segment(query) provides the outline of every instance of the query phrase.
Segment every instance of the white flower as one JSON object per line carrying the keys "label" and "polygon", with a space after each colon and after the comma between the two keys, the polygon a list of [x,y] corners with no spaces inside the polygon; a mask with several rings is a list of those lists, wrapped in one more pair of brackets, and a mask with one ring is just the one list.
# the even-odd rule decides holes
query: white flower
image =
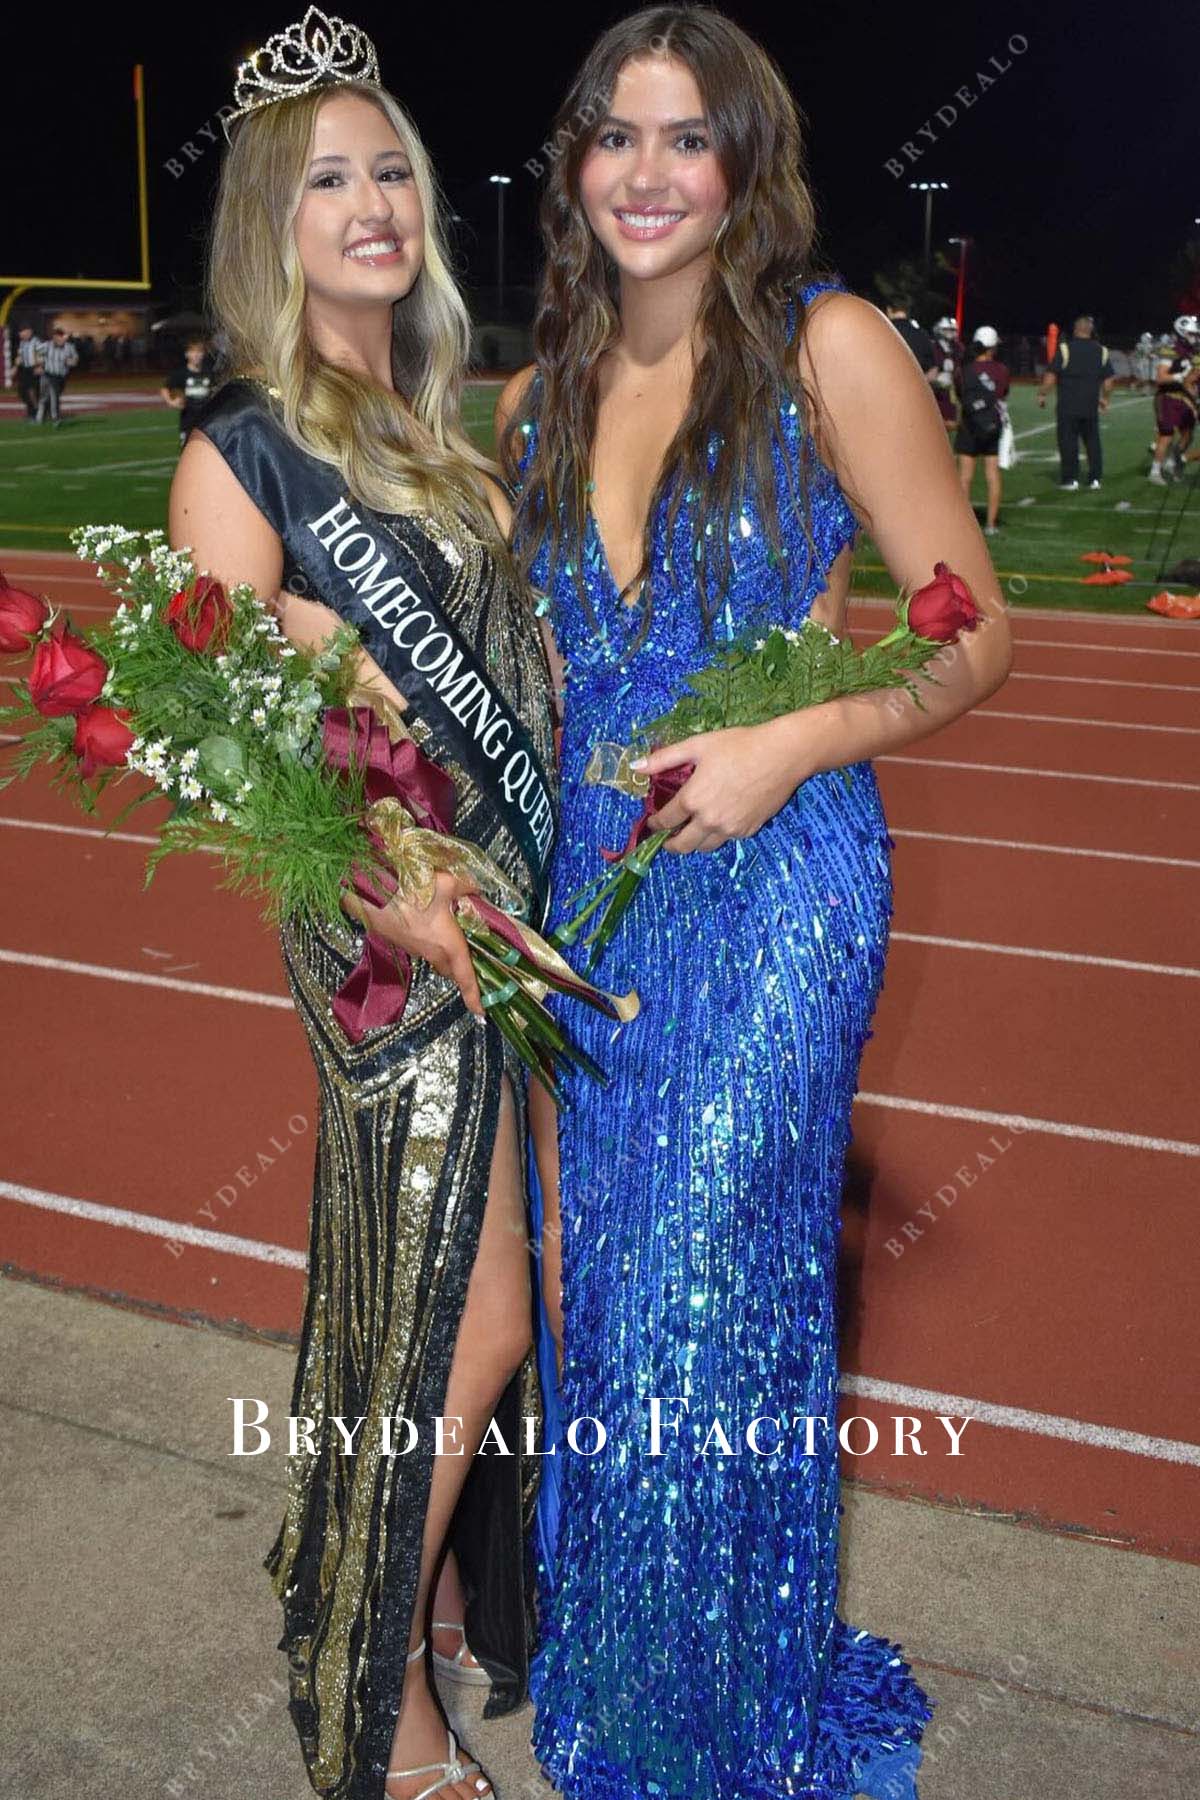
{"label": "white flower", "polygon": [[283,657],[291,657],[295,655],[296,651],[294,647],[289,645],[280,650],[280,655]]}
{"label": "white flower", "polygon": [[199,759],[198,749],[193,747],[185,751],[180,758],[180,766],[185,772],[189,772],[195,768]]}
{"label": "white flower", "polygon": [[211,813],[214,819],[220,822],[226,822],[229,816],[227,808],[219,801],[214,799],[211,803]]}
{"label": "white flower", "polygon": [[204,791],[200,783],[189,775],[181,776],[180,787],[181,794],[186,798],[193,799],[201,797]]}
{"label": "white flower", "polygon": [[146,622],[151,618],[153,611],[153,607],[152,603],[147,602],[140,608],[140,618],[142,622]]}
{"label": "white flower", "polygon": [[267,722],[267,715],[265,710],[260,706],[253,709],[250,716],[253,723],[261,728],[266,726]]}

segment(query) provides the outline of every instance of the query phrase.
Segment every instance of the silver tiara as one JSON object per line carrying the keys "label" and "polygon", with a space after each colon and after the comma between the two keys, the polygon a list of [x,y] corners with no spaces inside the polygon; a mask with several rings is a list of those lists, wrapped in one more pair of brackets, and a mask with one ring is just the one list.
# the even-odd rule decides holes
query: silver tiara
{"label": "silver tiara", "polygon": [[230,127],[239,119],[277,101],[303,94],[323,85],[358,82],[381,86],[376,50],[371,40],[356,26],[310,5],[303,20],[274,35],[237,68],[234,89],[235,109],[222,117],[226,138],[230,142]]}

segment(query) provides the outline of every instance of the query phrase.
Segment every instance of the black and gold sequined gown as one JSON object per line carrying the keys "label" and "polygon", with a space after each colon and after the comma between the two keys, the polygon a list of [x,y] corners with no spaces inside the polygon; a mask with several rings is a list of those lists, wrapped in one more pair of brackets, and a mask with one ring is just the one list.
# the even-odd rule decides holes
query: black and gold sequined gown
{"label": "black and gold sequined gown", "polygon": [[[434,1443],[486,1201],[504,1071],[512,1077],[520,1145],[526,1143],[522,1072],[496,1028],[473,1019],[453,982],[418,960],[404,1018],[350,1044],[331,1013],[332,997],[357,960],[364,932],[352,922],[320,928],[294,917],[281,933],[287,977],[316,1063],[319,1098],[306,1299],[291,1411],[312,1421],[316,1454],[290,1458],[287,1515],[265,1562],[284,1612],[292,1711],[313,1789],[333,1800],[382,1800],[415,1602]],[[532,1544],[538,1461],[523,1455],[523,1414],[540,1442],[541,1396],[532,1349],[493,1414],[510,1455],[476,1456],[449,1532],[469,1597],[465,1626],[473,1651],[493,1678],[484,1716],[508,1713],[523,1701],[536,1636]],[[546,769],[553,758],[548,674],[530,599],[485,544],[427,520],[385,518],[359,509],[375,534],[402,532],[406,566],[419,588],[420,578],[529,734]],[[288,438],[262,383],[233,380],[215,395],[197,422],[285,542],[284,588],[323,602],[361,626],[336,579],[321,583],[299,530],[315,477],[332,475]],[[536,876],[500,808],[453,758],[436,698],[389,664],[390,636],[367,629],[362,640],[409,701],[404,722],[423,749],[455,777],[458,799],[455,833],[480,845],[527,896],[536,890]],[[388,1416],[414,1420],[421,1436],[410,1454],[383,1455],[379,1421]],[[363,1424],[348,1455],[332,1421],[334,1415]],[[396,1451],[407,1443],[404,1427],[394,1427]]]}

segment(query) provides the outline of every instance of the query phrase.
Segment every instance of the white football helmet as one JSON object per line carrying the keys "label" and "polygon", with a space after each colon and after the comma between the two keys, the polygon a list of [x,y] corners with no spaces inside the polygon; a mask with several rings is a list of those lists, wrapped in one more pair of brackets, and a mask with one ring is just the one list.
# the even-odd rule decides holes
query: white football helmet
{"label": "white football helmet", "polygon": [[958,337],[956,319],[947,316],[940,319],[932,326],[933,336],[940,338],[947,338],[953,341]]}
{"label": "white football helmet", "polygon": [[999,334],[993,327],[985,325],[977,328],[973,335],[973,342],[977,343],[988,349],[995,349],[999,342]]}
{"label": "white football helmet", "polygon": [[1200,344],[1200,320],[1193,314],[1178,316],[1174,322],[1174,331],[1177,337],[1190,345]]}

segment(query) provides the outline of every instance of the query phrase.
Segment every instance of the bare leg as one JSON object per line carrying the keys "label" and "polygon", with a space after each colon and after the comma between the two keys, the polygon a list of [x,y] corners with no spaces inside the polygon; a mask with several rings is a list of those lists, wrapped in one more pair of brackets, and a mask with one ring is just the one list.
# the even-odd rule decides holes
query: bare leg
{"label": "bare leg", "polygon": [[975,467],[975,457],[960,454],[958,458],[960,481],[964,495],[970,499]]}
{"label": "bare leg", "polygon": [[1001,475],[998,457],[989,456],[984,459],[986,490],[986,524],[995,527],[997,520],[1001,495]]}
{"label": "bare leg", "polygon": [[561,1381],[563,1350],[563,1329],[560,1182],[556,1109],[546,1093],[535,1083],[531,1083],[529,1103],[530,1125],[543,1201],[543,1229],[541,1249],[542,1295],[551,1332],[555,1342],[557,1370]]}
{"label": "bare leg", "polygon": [[[437,1576],[432,1613],[434,1619],[452,1620],[461,1625],[464,1619],[466,1598],[456,1557],[452,1548],[447,1546],[442,1564]],[[447,1658],[455,1658],[464,1646],[464,1638],[461,1632],[431,1626],[429,1637],[431,1647]],[[459,1664],[466,1669],[476,1669],[482,1666],[467,1646]]]}
{"label": "bare leg", "polygon": [[[486,1206],[476,1259],[471,1273],[444,1404],[444,1416],[463,1420],[455,1432],[464,1454],[435,1457],[409,1647],[414,1650],[424,1634],[429,1592],[449,1524],[478,1445],[508,1382],[531,1346],[528,1244],[512,1094],[505,1077]],[[429,1682],[429,1654],[408,1665],[390,1760],[391,1767],[414,1767],[447,1759],[447,1728]],[[482,1776],[473,1773],[463,1782],[445,1784],[436,1790],[437,1800],[489,1800],[494,1791]],[[407,1800],[427,1788],[433,1776],[390,1777],[384,1788],[390,1800]]]}

